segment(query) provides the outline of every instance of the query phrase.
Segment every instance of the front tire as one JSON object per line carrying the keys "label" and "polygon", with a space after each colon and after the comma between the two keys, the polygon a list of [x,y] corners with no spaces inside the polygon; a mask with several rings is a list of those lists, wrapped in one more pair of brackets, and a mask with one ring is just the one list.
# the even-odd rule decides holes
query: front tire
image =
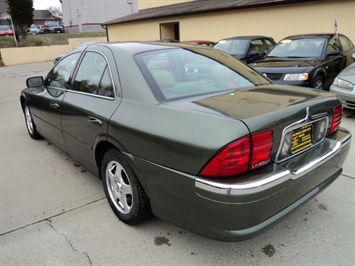
{"label": "front tire", "polygon": [[29,107],[26,103],[24,106],[24,112],[26,127],[29,134],[31,138],[36,140],[41,139],[42,139],[42,137],[37,131],[36,125],[35,124],[33,120],[33,118]]}
{"label": "front tire", "polygon": [[315,89],[323,90],[324,88],[324,81],[322,77],[320,76],[316,76],[314,80],[313,79],[312,87]]}
{"label": "front tire", "polygon": [[104,156],[100,167],[100,171],[103,182],[104,190],[108,201],[113,211],[120,220],[127,224],[137,224],[149,218],[151,213],[149,199],[145,193],[137,177],[129,165],[118,150],[114,149],[110,149]]}

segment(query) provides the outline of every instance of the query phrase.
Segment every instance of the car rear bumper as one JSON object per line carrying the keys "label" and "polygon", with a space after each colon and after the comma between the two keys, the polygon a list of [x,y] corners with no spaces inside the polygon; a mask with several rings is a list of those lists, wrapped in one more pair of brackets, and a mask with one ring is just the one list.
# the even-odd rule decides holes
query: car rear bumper
{"label": "car rear bumper", "polygon": [[346,129],[340,128],[338,133],[337,131],[338,140],[325,140],[310,157],[310,153],[304,153],[294,160],[278,165],[275,164],[269,174],[265,174],[261,173],[252,180],[249,179],[243,182],[237,182],[233,184],[227,184],[223,182],[213,181],[201,178],[196,178],[195,185],[197,189],[227,196],[230,195],[248,195],[261,192],[266,190],[288,180],[293,180],[298,179],[314,171],[319,167],[331,160],[346,147],[350,145],[351,135]]}
{"label": "car rear bumper", "polygon": [[[226,184],[222,182],[213,182],[197,178],[195,183],[196,193],[205,199],[210,201],[214,205],[219,203],[222,210],[210,216],[217,215],[219,222],[205,228],[210,237],[226,241],[235,241],[244,240],[257,235],[271,227],[328,187],[342,172],[342,166],[346,158],[350,148],[351,136],[350,132],[342,128],[333,136],[333,139],[327,139],[323,144],[318,146],[312,153],[305,154],[300,157],[285,164],[277,165],[273,165],[274,170],[271,174],[267,174],[264,178],[260,178],[262,172],[240,184]],[[213,209],[217,208],[210,205],[208,208]]]}
{"label": "car rear bumper", "polygon": [[245,176],[243,180],[239,178],[226,179],[213,181],[204,179],[151,163],[139,158],[129,158],[137,166],[135,170],[142,184],[150,199],[153,213],[157,216],[190,230],[215,239],[225,241],[240,241],[256,236],[274,225],[329,186],[342,173],[342,166],[347,156],[350,147],[351,133],[345,129],[341,128],[321,144],[299,156],[293,158],[281,164],[274,164],[255,171],[254,176]]}

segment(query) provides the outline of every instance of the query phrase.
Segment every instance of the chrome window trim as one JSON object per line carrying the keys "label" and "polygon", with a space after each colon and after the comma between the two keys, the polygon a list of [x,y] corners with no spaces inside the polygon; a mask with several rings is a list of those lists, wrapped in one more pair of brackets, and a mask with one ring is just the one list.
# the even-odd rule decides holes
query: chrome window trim
{"label": "chrome window trim", "polygon": [[110,78],[113,88],[114,96],[112,97],[104,96],[96,94],[89,93],[83,92],[78,91],[71,88],[67,91],[74,92],[79,94],[90,95],[100,98],[111,99],[115,99],[116,97],[120,98],[118,95],[117,97],[115,82],[114,84],[113,78],[111,66],[110,67],[109,61],[105,54],[104,55],[101,51],[93,50],[85,50],[85,51],[81,57],[79,62],[77,64],[71,83],[73,84],[77,75],[77,73],[83,60],[83,59],[88,52],[98,53],[99,54],[103,56],[107,64],[109,70]]}
{"label": "chrome window trim", "polygon": [[92,97],[105,99],[108,100],[112,100],[116,99],[114,97],[110,97],[101,95],[95,94],[84,92],[83,92],[69,89],[68,88],[67,93],[71,93],[76,94],[88,96]]}

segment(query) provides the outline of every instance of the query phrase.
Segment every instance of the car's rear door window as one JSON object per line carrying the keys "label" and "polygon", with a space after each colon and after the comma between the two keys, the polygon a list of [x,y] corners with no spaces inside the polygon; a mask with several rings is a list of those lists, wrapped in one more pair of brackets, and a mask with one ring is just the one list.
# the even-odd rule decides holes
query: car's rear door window
{"label": "car's rear door window", "polygon": [[85,54],[81,62],[74,79],[72,88],[76,91],[85,93],[101,95],[101,96],[114,97],[114,92],[111,77],[109,69],[108,64],[105,58],[102,54],[95,52],[88,51]]}

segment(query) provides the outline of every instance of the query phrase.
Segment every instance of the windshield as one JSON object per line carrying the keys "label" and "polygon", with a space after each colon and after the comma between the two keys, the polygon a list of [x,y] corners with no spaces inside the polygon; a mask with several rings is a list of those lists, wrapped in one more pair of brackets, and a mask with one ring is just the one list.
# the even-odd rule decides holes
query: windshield
{"label": "windshield", "polygon": [[199,53],[183,49],[168,49],[151,52],[143,53],[136,56],[138,64],[149,85],[157,99],[163,101],[168,100],[172,100],[201,95],[217,93],[265,84],[270,84],[269,81],[255,71],[229,56],[213,49],[200,50]]}
{"label": "windshield", "polygon": [[243,55],[245,54],[248,47],[249,41],[250,40],[233,39],[229,40],[221,40],[213,47],[219,50],[223,51],[229,54],[236,55]]}
{"label": "windshield", "polygon": [[318,58],[322,57],[322,53],[324,49],[327,40],[324,38],[306,38],[302,39],[296,39],[292,40],[288,39],[285,39],[278,43],[270,52],[267,57],[271,57],[294,58]]}
{"label": "windshield", "polygon": [[11,28],[9,26],[3,25],[1,27],[0,25],[0,30],[11,30]]}

